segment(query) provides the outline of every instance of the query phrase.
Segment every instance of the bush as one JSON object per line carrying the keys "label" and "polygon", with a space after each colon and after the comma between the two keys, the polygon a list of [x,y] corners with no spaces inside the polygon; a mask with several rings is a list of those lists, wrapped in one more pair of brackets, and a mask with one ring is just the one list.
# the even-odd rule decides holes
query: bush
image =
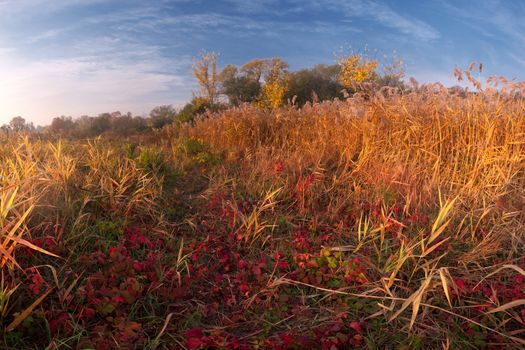
{"label": "bush", "polygon": [[158,149],[150,147],[140,149],[140,152],[136,160],[137,165],[141,168],[149,172],[152,172],[160,174],[165,173],[168,167],[163,155]]}
{"label": "bush", "polygon": [[193,123],[195,116],[205,113],[207,110],[212,108],[212,106],[207,99],[200,97],[194,97],[192,101],[186,104],[181,111],[180,110],[176,117],[176,121],[180,123]]}

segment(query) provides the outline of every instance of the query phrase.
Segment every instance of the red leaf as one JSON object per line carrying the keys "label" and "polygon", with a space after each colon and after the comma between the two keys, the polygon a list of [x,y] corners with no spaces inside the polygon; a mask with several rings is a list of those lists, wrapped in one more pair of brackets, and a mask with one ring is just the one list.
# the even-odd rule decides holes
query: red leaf
{"label": "red leaf", "polygon": [[242,283],[240,286],[240,288],[241,292],[245,293],[245,292],[249,291],[249,287],[246,283]]}
{"label": "red leaf", "polygon": [[190,329],[185,332],[185,337],[190,338],[199,338],[203,337],[203,332],[201,328],[192,328],[194,329]]}
{"label": "red leaf", "polygon": [[189,338],[186,342],[186,347],[191,350],[194,349],[198,349],[204,344],[201,340],[200,338]]}
{"label": "red leaf", "polygon": [[352,321],[349,326],[354,330],[359,333],[361,332],[361,326],[358,322]]}
{"label": "red leaf", "polygon": [[90,308],[86,308],[82,310],[81,317],[82,318],[88,319],[93,317],[94,315],[95,317],[96,311],[94,309]]}
{"label": "red leaf", "polygon": [[237,265],[239,269],[245,269],[247,266],[248,265],[246,261],[242,260],[239,260]]}

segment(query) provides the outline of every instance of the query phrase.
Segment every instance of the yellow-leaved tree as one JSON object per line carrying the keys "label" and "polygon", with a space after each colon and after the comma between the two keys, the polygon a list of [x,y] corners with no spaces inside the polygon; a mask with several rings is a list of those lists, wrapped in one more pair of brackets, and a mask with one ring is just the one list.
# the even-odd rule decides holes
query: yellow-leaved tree
{"label": "yellow-leaved tree", "polygon": [[376,75],[375,71],[378,65],[378,61],[374,59],[365,59],[358,55],[354,54],[349,56],[342,57],[338,62],[340,66],[340,70],[339,81],[346,87],[356,89],[359,85],[372,79]]}
{"label": "yellow-leaved tree", "polygon": [[285,95],[288,90],[289,80],[289,74],[287,70],[289,64],[279,58],[272,58],[268,63],[268,67],[266,71],[265,82],[262,87],[260,103],[263,107],[274,109],[283,105],[285,101]]}
{"label": "yellow-leaved tree", "polygon": [[217,72],[217,61],[218,53],[203,51],[199,54],[200,58],[193,63],[193,73],[199,84],[201,91],[201,95],[208,100],[211,105],[215,104],[219,91],[218,84],[219,86],[219,80]]}

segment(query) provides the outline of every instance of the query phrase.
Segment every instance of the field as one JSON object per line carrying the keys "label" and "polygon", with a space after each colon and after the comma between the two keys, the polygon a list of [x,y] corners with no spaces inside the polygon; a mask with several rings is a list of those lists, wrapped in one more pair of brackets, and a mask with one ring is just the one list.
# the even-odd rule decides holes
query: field
{"label": "field", "polygon": [[288,106],[269,111],[246,104],[198,119],[194,124],[170,125],[152,134],[121,141],[103,137],[93,140],[45,139],[36,135],[10,135],[0,143],[0,210],[2,277],[0,289],[1,347],[17,349],[364,349],[476,349],[523,348],[525,341],[525,100],[494,92],[456,96],[437,86],[427,86],[402,95],[387,93],[309,104],[301,108]]}

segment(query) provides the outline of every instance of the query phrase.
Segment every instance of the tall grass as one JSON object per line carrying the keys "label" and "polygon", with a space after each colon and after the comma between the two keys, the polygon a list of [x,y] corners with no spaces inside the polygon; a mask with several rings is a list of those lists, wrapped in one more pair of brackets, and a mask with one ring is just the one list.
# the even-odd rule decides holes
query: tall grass
{"label": "tall grass", "polygon": [[[16,257],[21,251],[16,249],[17,245],[23,246],[37,254],[43,254],[53,257],[53,265],[59,265],[79,254],[88,237],[85,229],[102,218],[114,218],[121,221],[158,222],[157,200],[163,183],[156,174],[143,170],[115,146],[96,141],[83,145],[85,152],[75,143],[60,141],[56,143],[32,140],[27,137],[18,137],[5,140],[0,147],[0,239],[0,267],[2,271],[2,284],[0,294],[0,323],[4,323],[6,318],[17,310],[9,302],[16,294],[16,290],[32,266],[25,265]],[[27,308],[7,326],[6,330],[13,330],[50,293],[49,289],[32,303],[25,303]],[[41,238],[46,235],[51,236],[60,252],[47,250],[34,243],[34,238]],[[67,290],[57,281],[63,277],[56,274],[64,273],[66,280],[70,272],[62,269],[58,272],[51,266],[60,296]]]}
{"label": "tall grass", "polygon": [[[341,271],[351,258],[363,265],[357,277],[359,288],[329,288],[283,274],[275,267],[263,289],[238,304],[248,309],[257,295],[268,295],[268,301],[291,284],[304,301],[314,299],[319,317],[280,320],[271,327],[305,330],[328,320],[340,304],[319,305],[336,295],[373,301],[374,312],[364,319],[387,321],[392,334],[431,335],[446,348],[450,345],[449,330],[460,326],[442,321],[451,318],[499,335],[506,344],[524,344],[523,335],[514,325],[523,320],[516,310],[524,301],[494,289],[483,296],[475,291],[476,287],[493,280],[510,283],[512,276],[523,275],[525,240],[525,100],[518,95],[491,90],[458,96],[437,85],[428,85],[401,95],[385,89],[374,95],[356,95],[348,99],[265,110],[247,104],[205,117],[191,125],[173,126],[156,133],[149,145],[122,146],[104,140],[50,142],[23,137],[0,141],[0,252],[3,277],[0,286],[0,321],[7,331],[15,330],[47,298],[59,296],[57,306],[66,310],[77,287],[86,283],[81,272],[71,270],[72,263],[100,248],[100,240],[117,242],[123,226],[137,226],[163,232],[166,237],[186,234],[177,246],[164,248],[176,256],[164,270],[175,269],[178,288],[204,271],[192,249],[210,244],[225,244],[216,249],[226,256],[231,246],[239,250],[231,254],[256,261],[262,253],[273,256],[290,247],[292,233],[304,228],[319,240],[322,233],[332,238],[317,252],[302,252],[326,262],[331,271]],[[52,273],[53,286],[31,299],[21,297],[20,287],[27,283],[22,246],[36,254],[52,256],[45,264],[32,267]],[[202,198],[219,198],[222,218],[202,206]],[[154,341],[158,346],[161,335],[169,335],[170,313]],[[184,305],[181,314],[206,305],[200,299]],[[176,202],[192,212],[179,213],[165,206]],[[34,238],[49,238],[51,250],[42,249]],[[201,197],[186,193],[186,203],[177,202],[177,195],[195,190]],[[236,265],[248,276],[245,259]],[[383,336],[370,330],[370,341]],[[253,323],[261,325],[265,322],[254,318]],[[236,281],[249,291],[249,285]],[[471,286],[467,294],[463,284]]]}
{"label": "tall grass", "polygon": [[[460,197],[463,204],[471,209],[484,209],[492,204],[508,211],[522,209],[525,123],[523,116],[524,101],[520,99],[488,99],[483,95],[471,95],[466,99],[430,89],[426,92],[392,96],[388,99],[378,96],[366,101],[359,98],[308,105],[301,109],[289,108],[270,113],[248,106],[230,110],[217,117],[204,120],[182,131],[182,136],[202,139],[218,152],[224,153],[229,161],[240,161],[247,171],[241,179],[250,188],[260,188],[265,182],[259,179],[280,183],[287,176],[298,176],[302,172],[318,172],[324,179],[319,185],[321,193],[331,198],[331,204],[327,211],[331,214],[351,188],[353,195],[365,191],[368,199],[382,196],[379,190],[391,190],[401,195],[407,205],[406,209],[437,204],[437,192]],[[275,177],[266,170],[277,160],[281,160],[286,170],[282,176]]]}
{"label": "tall grass", "polygon": [[[355,96],[347,99],[305,105],[301,108],[285,107],[269,112],[247,105],[225,111],[177,131],[178,139],[196,139],[209,146],[211,151],[224,157],[225,163],[212,174],[210,188],[218,188],[228,183],[234,193],[241,192],[262,200],[272,189],[280,188],[273,201],[272,211],[285,212],[289,220],[297,223],[307,221],[314,227],[342,224],[340,245],[329,248],[333,250],[362,254],[370,270],[376,271],[376,281],[368,283],[369,293],[383,301],[389,301],[376,316],[385,316],[392,324],[414,326],[418,317],[427,318],[437,310],[480,325],[464,313],[465,308],[484,304],[487,300],[452,302],[451,295],[459,295],[455,280],[467,280],[474,285],[493,273],[505,277],[505,265],[522,274],[525,224],[525,101],[521,96],[503,94],[494,90],[469,94],[465,97],[451,94],[440,84],[419,87],[407,95],[384,91],[372,96]],[[406,216],[429,216],[429,222],[412,232],[397,220],[399,210]],[[518,314],[510,313],[507,319],[491,320],[480,326],[500,334],[499,326]],[[388,242],[387,232],[394,225],[398,226],[397,236],[404,237],[397,247]],[[269,216],[255,209],[249,218],[250,223],[269,222]],[[342,221],[352,212],[362,219],[346,229]],[[432,305],[432,299],[446,299],[449,307]],[[379,209],[374,213],[364,209],[363,202]],[[249,232],[246,222],[243,218],[238,229]],[[508,310],[521,304],[522,300],[496,311]],[[505,333],[506,338],[523,344],[523,340]],[[399,316],[411,308],[413,313],[406,319]],[[490,303],[496,308],[499,304],[496,296]],[[285,282],[305,286],[302,282],[288,280]]]}

